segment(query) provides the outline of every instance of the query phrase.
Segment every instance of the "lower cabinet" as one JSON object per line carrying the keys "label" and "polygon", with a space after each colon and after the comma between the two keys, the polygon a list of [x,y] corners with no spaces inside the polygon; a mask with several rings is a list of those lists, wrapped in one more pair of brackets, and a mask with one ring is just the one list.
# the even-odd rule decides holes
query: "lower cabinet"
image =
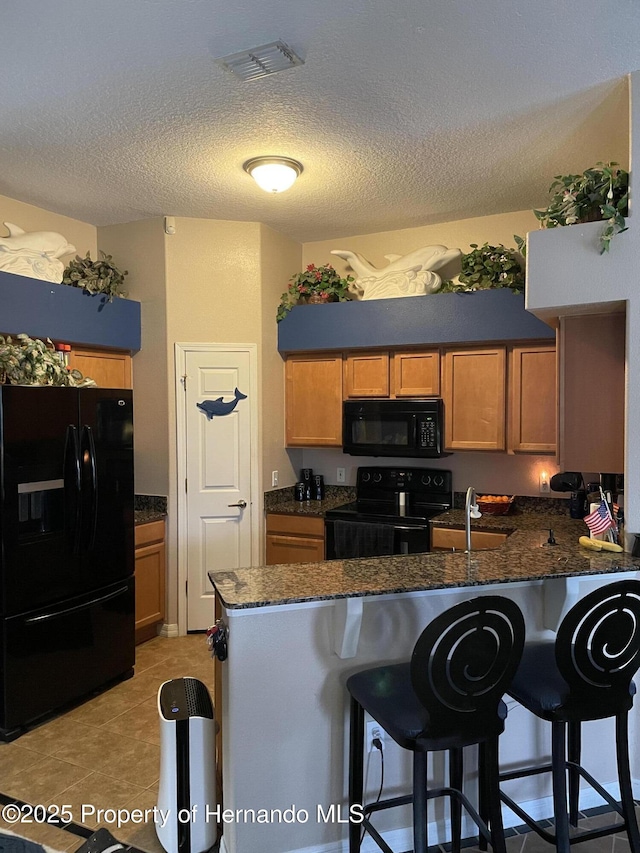
{"label": "lower cabinet", "polygon": [[[466,547],[466,534],[464,530],[441,527],[432,527],[431,534],[431,551],[445,550],[449,551],[454,550],[464,551]],[[507,538],[508,534],[495,532],[481,531],[471,531],[471,544],[472,550],[485,550],[498,548]]]}
{"label": "lower cabinet", "polygon": [[165,620],[165,579],[166,569],[165,546],[165,521],[159,520],[135,526],[135,626],[136,644],[143,642],[156,636],[158,624]]}
{"label": "lower cabinet", "polygon": [[325,556],[324,519],[316,516],[301,516],[273,513],[268,513],[266,517],[266,565],[274,565],[284,563],[299,563],[323,561]]}

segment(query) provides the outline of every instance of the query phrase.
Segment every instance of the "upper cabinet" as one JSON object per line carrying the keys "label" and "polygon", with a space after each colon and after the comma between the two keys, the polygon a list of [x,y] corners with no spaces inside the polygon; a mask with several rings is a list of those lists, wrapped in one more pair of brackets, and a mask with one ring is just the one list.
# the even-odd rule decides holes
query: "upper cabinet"
{"label": "upper cabinet", "polygon": [[514,345],[509,352],[509,385],[508,398],[509,424],[508,438],[509,450],[514,452],[551,453],[556,452],[557,392],[556,348],[550,345]]}
{"label": "upper cabinet", "polygon": [[342,447],[342,373],[343,367],[341,354],[331,354],[314,356],[293,356],[287,359],[285,367],[286,423],[286,445],[291,447],[322,446]]}
{"label": "upper cabinet", "polygon": [[423,397],[438,396],[440,392],[440,357],[438,349],[423,351],[361,352],[347,353],[344,362],[344,399]]}
{"label": "upper cabinet", "polygon": [[438,349],[429,351],[396,351],[393,355],[393,390],[396,397],[419,397],[440,396],[440,355]]}
{"label": "upper cabinet", "polygon": [[624,472],[625,414],[625,314],[597,314],[585,316],[569,316],[561,318],[559,331],[560,437],[559,463],[562,470],[619,473]]}
{"label": "upper cabinet", "polygon": [[354,353],[347,355],[344,364],[344,399],[375,397],[373,398],[388,397],[390,393],[390,379],[389,370],[390,360],[388,352],[376,352]]}
{"label": "upper cabinet", "polygon": [[487,348],[472,348],[445,350],[443,360],[443,394],[445,414],[445,449],[450,450],[505,450],[506,354],[506,346]]}
{"label": "upper cabinet", "polygon": [[132,388],[132,362],[131,357],[128,353],[93,349],[79,348],[73,347],[70,354],[69,367],[77,369],[85,376],[92,378],[99,387],[112,388]]}
{"label": "upper cabinet", "polygon": [[342,399],[420,398],[443,395],[445,415],[445,445],[447,450],[509,451],[515,453],[554,453],[556,446],[556,379],[555,346],[546,342],[518,343],[491,346],[418,350],[400,350],[294,355],[286,359],[286,446],[342,446]]}

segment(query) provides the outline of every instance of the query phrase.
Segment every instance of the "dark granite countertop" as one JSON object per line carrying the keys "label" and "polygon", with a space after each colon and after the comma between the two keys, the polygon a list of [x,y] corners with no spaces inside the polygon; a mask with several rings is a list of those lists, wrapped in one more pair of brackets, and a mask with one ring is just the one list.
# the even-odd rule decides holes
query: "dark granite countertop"
{"label": "dark granite countertop", "polygon": [[326,496],[324,500],[297,501],[292,499],[280,502],[270,507],[267,511],[270,513],[293,515],[310,515],[324,517],[325,512],[348,502],[343,494]]}
{"label": "dark granite countertop", "polygon": [[[474,521],[472,529],[502,530],[511,534],[504,543],[495,550],[450,553],[441,552],[402,556],[327,561],[209,572],[209,577],[227,608],[258,608],[264,606],[480,585],[640,570],[640,560],[627,553],[595,552],[581,548],[577,539],[588,532],[583,521],[552,515],[521,513],[501,517],[486,516]],[[464,527],[464,512],[453,510],[437,517],[433,522],[445,526]],[[554,530],[557,546],[545,545],[550,527]]]}
{"label": "dark granite countertop", "polygon": [[142,524],[148,523],[165,519],[166,517],[166,512],[150,509],[146,509],[142,510],[134,510],[134,522],[136,526]]}

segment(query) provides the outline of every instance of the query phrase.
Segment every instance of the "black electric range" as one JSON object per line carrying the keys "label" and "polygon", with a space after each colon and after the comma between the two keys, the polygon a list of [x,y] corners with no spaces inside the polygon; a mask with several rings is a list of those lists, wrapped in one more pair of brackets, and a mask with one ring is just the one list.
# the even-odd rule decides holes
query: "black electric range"
{"label": "black electric range", "polygon": [[374,467],[358,467],[356,489],[356,500],[326,512],[325,523],[326,558],[335,559],[419,553],[429,550],[429,520],[453,506],[452,472],[448,470],[411,467]]}

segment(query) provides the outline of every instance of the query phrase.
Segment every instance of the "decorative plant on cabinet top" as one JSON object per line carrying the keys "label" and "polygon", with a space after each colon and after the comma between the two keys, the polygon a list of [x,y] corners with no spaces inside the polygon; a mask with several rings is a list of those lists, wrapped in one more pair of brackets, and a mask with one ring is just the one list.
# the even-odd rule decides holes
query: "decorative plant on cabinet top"
{"label": "decorative plant on cabinet top", "polygon": [[112,256],[99,251],[100,258],[93,262],[88,251],[84,259],[78,256],[65,268],[62,281],[63,284],[81,288],[91,294],[104,294],[110,303],[115,296],[124,298],[127,294],[121,290],[125,277],[128,273],[126,269],[123,273],[112,261]]}
{"label": "decorative plant on cabinet top", "polygon": [[588,169],[581,175],[556,176],[549,190],[553,195],[548,207],[542,210],[534,210],[535,215],[544,228],[602,220],[607,222],[600,239],[600,253],[608,251],[613,236],[626,230],[625,217],[628,213],[628,197],[629,173],[614,162],[605,163],[599,162],[596,167]]}
{"label": "decorative plant on cabinet top", "polygon": [[454,292],[465,292],[498,288],[508,288],[519,294],[524,291],[525,275],[522,263],[522,254],[524,247],[524,240],[514,235],[520,253],[501,244],[494,246],[485,242],[482,246],[472,243],[470,252],[462,255],[461,262],[462,271],[455,279],[444,281],[439,293]]}
{"label": "decorative plant on cabinet top", "polygon": [[25,334],[19,334],[17,343],[9,336],[0,336],[0,384],[62,386],[80,386],[95,385],[94,381],[88,377],[84,377],[79,370],[67,367],[56,352],[51,341],[45,342],[39,339],[33,339]]}
{"label": "decorative plant on cabinet top", "polygon": [[284,318],[295,304],[345,301],[350,299],[349,286],[354,280],[352,276],[342,278],[332,266],[328,264],[317,267],[313,264],[309,264],[305,270],[292,276],[286,292],[282,294],[276,317],[278,323]]}

